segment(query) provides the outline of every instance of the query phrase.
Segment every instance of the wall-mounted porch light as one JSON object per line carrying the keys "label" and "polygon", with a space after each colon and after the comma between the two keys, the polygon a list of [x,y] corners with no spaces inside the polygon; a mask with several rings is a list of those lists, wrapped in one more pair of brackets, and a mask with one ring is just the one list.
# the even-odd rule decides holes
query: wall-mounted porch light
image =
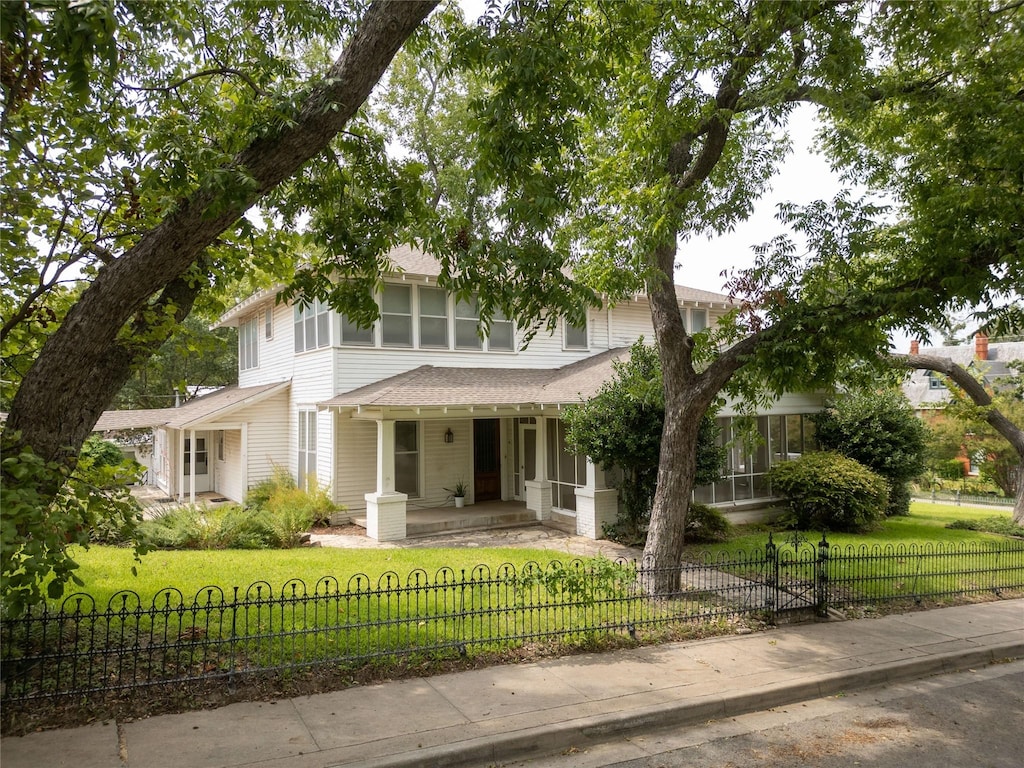
{"label": "wall-mounted porch light", "polygon": [[454,435],[451,429],[449,427],[444,434],[444,442],[450,444],[454,442]]}

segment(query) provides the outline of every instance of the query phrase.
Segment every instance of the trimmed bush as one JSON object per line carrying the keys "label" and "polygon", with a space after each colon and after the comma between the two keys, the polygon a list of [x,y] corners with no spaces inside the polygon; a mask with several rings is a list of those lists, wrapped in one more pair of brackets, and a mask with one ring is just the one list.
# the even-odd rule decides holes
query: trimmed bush
{"label": "trimmed bush", "polygon": [[876,526],[884,516],[888,503],[888,486],[885,479],[856,461],[832,452],[810,453],[797,460],[783,463],[771,468],[769,475],[773,490],[785,498],[799,528],[841,532],[861,532]]}
{"label": "trimmed bush", "polygon": [[732,525],[721,511],[714,507],[698,502],[691,502],[687,515],[685,537],[687,541],[704,542],[715,542],[727,539],[732,529]]}

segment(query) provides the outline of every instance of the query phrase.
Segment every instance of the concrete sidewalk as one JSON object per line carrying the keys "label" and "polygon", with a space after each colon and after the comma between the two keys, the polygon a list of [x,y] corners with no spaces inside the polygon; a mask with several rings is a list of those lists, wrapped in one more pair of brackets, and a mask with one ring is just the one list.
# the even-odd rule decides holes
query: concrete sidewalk
{"label": "concrete sidewalk", "polygon": [[759,633],[585,655],[401,681],[288,700],[236,704],[213,710],[38,733],[0,741],[2,768],[74,767],[79,768],[206,768],[236,766],[295,768],[485,765],[584,746],[634,730],[673,725],[691,725],[870,686],[981,666],[1004,659],[1024,657],[1024,600],[1016,599],[869,619],[795,625]]}

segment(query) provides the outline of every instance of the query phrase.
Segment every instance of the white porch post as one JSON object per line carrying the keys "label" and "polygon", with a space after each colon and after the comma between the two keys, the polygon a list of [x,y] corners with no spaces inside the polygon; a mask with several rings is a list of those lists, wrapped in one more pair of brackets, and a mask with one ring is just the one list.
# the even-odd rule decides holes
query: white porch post
{"label": "white porch post", "polygon": [[184,502],[185,494],[184,452],[185,440],[185,430],[178,430],[177,458],[174,463],[176,470],[178,494],[179,502]]}
{"label": "white porch post", "polygon": [[538,416],[536,434],[536,466],[535,479],[525,482],[528,510],[535,512],[537,520],[547,520],[551,518],[552,500],[552,486],[547,477],[547,420],[542,416]]}
{"label": "white porch post", "polygon": [[378,420],[377,425],[377,492],[365,494],[367,506],[367,535],[371,538],[382,541],[404,539],[406,535],[406,507],[407,495],[395,491],[395,420]]}
{"label": "white porch post", "polygon": [[586,485],[575,490],[577,509],[576,525],[578,535],[593,539],[602,539],[604,524],[612,524],[616,521],[618,506],[618,491],[606,488],[606,474],[604,470],[593,463],[588,456],[586,468],[587,472]]}
{"label": "white porch post", "polygon": [[189,430],[190,446],[189,451],[190,473],[190,503],[195,505],[196,499],[196,483],[195,479],[196,471],[196,431],[193,429]]}

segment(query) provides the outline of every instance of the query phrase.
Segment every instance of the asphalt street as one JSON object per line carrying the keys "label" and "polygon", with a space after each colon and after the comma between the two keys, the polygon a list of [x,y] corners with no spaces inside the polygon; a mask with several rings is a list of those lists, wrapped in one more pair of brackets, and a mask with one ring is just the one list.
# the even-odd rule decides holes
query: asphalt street
{"label": "asphalt street", "polygon": [[883,686],[822,698],[695,726],[654,731],[583,749],[570,748],[555,755],[530,761],[501,763],[503,768],[719,768],[762,768],[769,765],[802,768],[836,768],[840,766],[863,766],[873,768],[956,768],[972,766],[987,768],[1019,768],[1024,761],[1024,660],[907,683]]}

